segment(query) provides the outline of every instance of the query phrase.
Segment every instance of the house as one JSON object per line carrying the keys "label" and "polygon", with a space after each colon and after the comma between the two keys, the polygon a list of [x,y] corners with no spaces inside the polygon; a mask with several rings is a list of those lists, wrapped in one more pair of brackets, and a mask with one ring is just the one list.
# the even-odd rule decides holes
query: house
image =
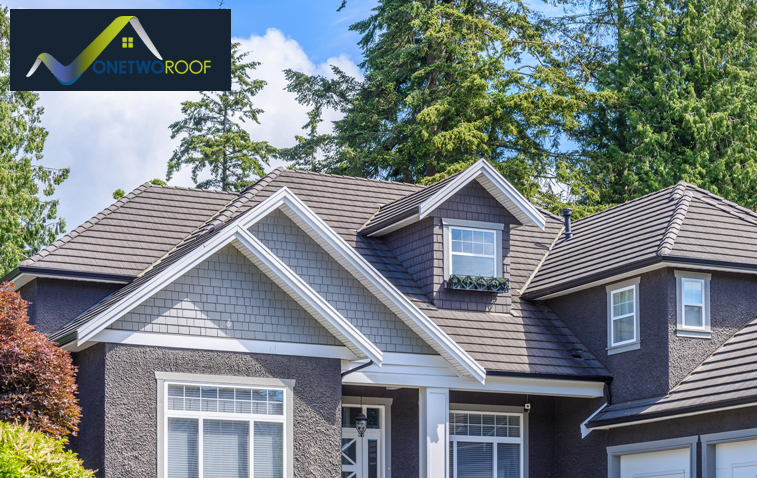
{"label": "house", "polygon": [[31,303],[30,320],[75,357],[83,415],[79,432],[70,445],[100,477],[221,478],[336,478],[755,477],[757,468],[757,214],[689,184],[679,184],[573,222],[533,206],[484,160],[430,187],[278,169],[239,194],[144,184],[7,275]]}

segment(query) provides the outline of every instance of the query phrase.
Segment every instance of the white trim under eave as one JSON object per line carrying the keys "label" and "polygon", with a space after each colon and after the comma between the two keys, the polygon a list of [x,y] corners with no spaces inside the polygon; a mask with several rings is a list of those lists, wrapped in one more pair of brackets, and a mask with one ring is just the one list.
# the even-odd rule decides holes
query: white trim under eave
{"label": "white trim under eave", "polygon": [[607,425],[604,426],[590,427],[589,430],[607,430],[617,428],[644,424],[681,418],[705,414],[713,413],[757,406],[757,402],[750,403],[724,407],[681,414],[667,416],[644,420]]}
{"label": "white trim under eave", "polygon": [[333,358],[343,360],[358,360],[357,356],[344,346],[320,345],[301,343],[264,341],[219,337],[196,336],[147,332],[139,332],[105,329],[98,333],[90,340],[81,346],[76,346],[73,341],[61,348],[73,352],[78,352],[98,343],[108,343],[211,351],[268,354],[325,358]]}

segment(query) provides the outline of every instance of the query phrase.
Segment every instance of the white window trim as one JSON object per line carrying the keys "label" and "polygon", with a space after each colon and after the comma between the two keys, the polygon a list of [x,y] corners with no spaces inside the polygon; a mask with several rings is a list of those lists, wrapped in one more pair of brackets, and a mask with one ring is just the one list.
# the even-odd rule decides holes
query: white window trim
{"label": "white window trim", "polygon": [[[521,430],[520,438],[500,437],[485,437],[461,436],[453,435],[451,432],[452,423],[448,423],[449,433],[449,440],[453,447],[449,451],[450,460],[454,459],[454,467],[453,474],[456,472],[457,462],[457,456],[455,452],[456,442],[461,441],[466,442],[497,443],[520,444],[520,450],[521,478],[529,477],[528,468],[528,420],[529,414],[523,412],[523,408],[519,407],[509,407],[485,405],[457,404],[449,403],[449,413],[460,413],[483,414],[520,416]],[[493,477],[497,476],[496,472],[497,454],[496,445],[493,448]]]}
{"label": "white window trim", "polygon": [[[451,229],[457,229],[489,232],[493,232],[495,236],[494,243],[494,254],[495,266],[494,277],[503,277],[503,259],[502,232],[504,228],[504,224],[473,221],[467,221],[448,219],[443,219],[444,276],[443,279],[447,281],[452,273]],[[458,253],[464,255],[468,255],[478,257],[492,257],[487,255]]]}
{"label": "white window trim", "polygon": [[[155,375],[157,383],[157,430],[158,444],[157,477],[162,478],[167,478],[167,448],[166,431],[169,416],[179,416],[187,418],[216,418],[250,422],[259,421],[284,423],[284,457],[284,478],[293,478],[293,390],[296,380],[285,380],[270,378],[260,378],[164,372],[156,371]],[[284,390],[284,416],[268,415],[248,415],[202,412],[184,412],[168,411],[166,401],[168,383],[174,383],[213,386],[232,386],[255,387]],[[200,449],[199,465],[202,470],[202,454]],[[254,465],[250,456],[251,471]]]}
{"label": "white window trim", "polygon": [[[607,350],[609,355],[640,349],[640,332],[639,289],[640,277],[622,282],[613,284],[606,287],[607,295]],[[613,294],[630,289],[634,289],[634,338],[628,341],[617,343],[613,343],[613,324],[614,320],[618,320],[613,317]],[[620,317],[621,318],[628,317],[628,315]]]}
{"label": "white window trim", "polygon": [[[677,329],[676,334],[681,337],[698,338],[702,338],[707,339],[711,338],[710,301],[710,288],[711,274],[683,271],[675,271],[676,283],[676,289]],[[684,316],[685,306],[683,294],[683,285],[684,281],[696,281],[703,284],[703,327],[697,327],[686,326],[684,322]]]}
{"label": "white window trim", "polygon": [[391,478],[391,407],[393,402],[392,398],[361,397],[349,396],[342,396],[342,407],[353,407],[360,408],[362,406],[364,413],[366,408],[379,408],[382,410],[381,423],[381,438],[382,454],[381,467],[383,471],[381,478]]}

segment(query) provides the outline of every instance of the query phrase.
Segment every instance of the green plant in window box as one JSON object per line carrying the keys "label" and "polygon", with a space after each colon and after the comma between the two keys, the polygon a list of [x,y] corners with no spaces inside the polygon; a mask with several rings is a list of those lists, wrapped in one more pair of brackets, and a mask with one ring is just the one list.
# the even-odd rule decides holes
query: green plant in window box
{"label": "green plant in window box", "polygon": [[509,291],[509,279],[505,278],[478,276],[470,276],[451,274],[446,287],[457,290],[465,290],[489,292],[505,292]]}

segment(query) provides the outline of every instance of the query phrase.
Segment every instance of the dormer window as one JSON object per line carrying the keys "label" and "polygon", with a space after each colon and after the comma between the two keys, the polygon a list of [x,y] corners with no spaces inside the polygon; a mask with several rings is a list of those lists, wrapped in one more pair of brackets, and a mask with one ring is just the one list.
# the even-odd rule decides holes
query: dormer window
{"label": "dormer window", "polygon": [[495,243],[496,235],[495,231],[480,229],[457,227],[449,227],[451,238],[451,275],[496,277],[496,262]]}

